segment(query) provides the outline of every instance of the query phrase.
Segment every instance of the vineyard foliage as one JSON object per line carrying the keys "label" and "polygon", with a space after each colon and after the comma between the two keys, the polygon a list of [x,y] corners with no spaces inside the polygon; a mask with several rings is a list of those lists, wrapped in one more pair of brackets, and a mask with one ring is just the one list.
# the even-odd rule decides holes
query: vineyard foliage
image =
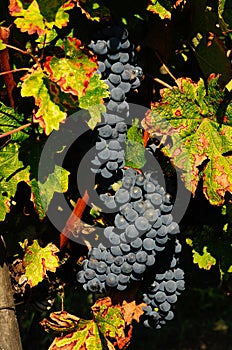
{"label": "vineyard foliage", "polygon": [[[135,119],[127,132],[126,151],[126,166],[142,170],[146,164],[146,146],[153,144],[158,151],[158,158],[169,167],[177,169],[185,187],[190,192],[193,200],[200,194],[208,206],[220,211],[221,228],[202,223],[199,227],[193,220],[184,225],[182,240],[192,251],[192,262],[208,271],[214,266],[219,267],[221,279],[229,280],[232,269],[231,249],[232,217],[232,73],[231,65],[232,39],[232,9],[229,0],[200,1],[184,0],[135,1],[130,9],[118,2],[66,0],[46,2],[39,0],[28,1],[4,0],[0,30],[0,157],[1,161],[0,180],[0,220],[4,231],[8,224],[12,233],[5,240],[16,249],[8,255],[12,262],[17,255],[22,261],[28,288],[33,289],[59,272],[72,255],[68,249],[73,244],[67,243],[67,255],[63,256],[59,244],[59,232],[54,231],[48,223],[47,212],[53,199],[64,193],[72,210],[80,195],[73,183],[73,163],[78,162],[80,154],[87,145],[83,143],[67,165],[50,168],[52,162],[48,159],[48,176],[41,181],[38,177],[38,169],[43,146],[51,134],[58,131],[71,114],[82,109],[89,110],[79,122],[88,126],[90,134],[101,120],[105,108],[104,104],[110,94],[109,87],[97,72],[99,67],[97,57],[88,46],[96,29],[114,21],[128,29],[135,43],[139,63],[143,70],[142,86],[130,96],[132,102],[146,106],[148,111],[142,120]],[[129,345],[132,334],[132,324],[144,314],[142,302],[137,304],[123,295],[120,301],[112,301],[115,296],[98,299],[91,307],[93,319],[89,320],[82,319],[63,310],[52,313],[40,322],[46,332],[52,332],[57,335],[48,349],[124,349]],[[101,208],[95,208],[87,216],[87,223],[101,227],[106,225],[101,214]],[[19,215],[14,211],[18,200],[24,209]],[[79,255],[83,258],[87,252],[80,251]],[[29,233],[25,227],[33,227]],[[122,184],[114,183],[115,188]],[[27,208],[30,212],[27,219]]]}

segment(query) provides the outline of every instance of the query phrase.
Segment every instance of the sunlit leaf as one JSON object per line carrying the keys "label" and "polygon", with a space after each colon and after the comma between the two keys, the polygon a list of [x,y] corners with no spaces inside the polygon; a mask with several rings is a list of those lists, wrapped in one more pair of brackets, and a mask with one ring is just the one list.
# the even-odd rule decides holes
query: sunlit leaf
{"label": "sunlit leaf", "polygon": [[66,117],[67,113],[60,109],[60,106],[53,101],[49,89],[49,80],[40,68],[39,68],[31,73],[26,74],[23,78],[23,82],[21,92],[22,97],[34,97],[37,108],[34,112],[33,121],[39,123],[44,130],[47,135],[51,133],[54,129],[57,130],[59,129],[59,123],[63,121]]}
{"label": "sunlit leaf", "polygon": [[63,168],[56,165],[53,173],[49,174],[49,175],[44,183],[39,182],[34,179],[31,181],[32,195],[32,199],[34,203],[35,207],[40,219],[42,219],[46,216],[46,212],[52,199],[55,192],[62,193],[66,192],[68,189],[68,180],[69,172]]}
{"label": "sunlit leaf", "polygon": [[[201,78],[198,83],[193,83],[189,78],[183,78],[179,79],[179,88],[165,89],[162,92],[162,98],[160,102],[156,102],[152,107],[152,112],[148,113],[142,124],[147,131],[152,135],[165,135],[169,137],[166,142],[165,147],[162,149],[166,155],[170,157],[174,165],[183,170],[183,178],[188,189],[194,194],[200,179],[203,178],[203,190],[206,197],[211,204],[218,205],[223,203],[226,191],[232,193],[232,157],[230,153],[232,146],[232,104],[230,103],[224,112],[224,103],[222,111],[223,115],[219,115],[220,105],[224,100],[224,91],[220,90],[217,84],[218,77],[211,77],[208,81],[208,93]],[[217,121],[221,119],[220,123]]]}
{"label": "sunlit leaf", "polygon": [[97,68],[97,64],[96,57],[81,48],[81,43],[78,39],[69,37],[62,42],[62,49],[64,50],[65,56],[64,58],[58,58],[54,56],[50,56],[46,57],[46,61],[44,65],[45,69],[49,75],[50,79],[58,84],[63,92],[69,93],[74,95],[80,97],[84,95],[88,86],[91,77]]}
{"label": "sunlit leaf", "polygon": [[36,33],[40,35],[48,34],[51,29],[55,26],[59,28],[66,26],[69,20],[69,16],[67,12],[66,12],[74,7],[74,3],[72,0],[66,1],[62,1],[54,0],[51,2],[46,2],[39,0],[38,1],[34,0],[28,4],[28,2],[19,0],[10,0],[9,9],[11,16],[17,17],[14,22],[19,29],[23,32],[28,32],[28,34],[32,34]]}
{"label": "sunlit leaf", "polygon": [[87,88],[84,95],[83,96],[79,98],[79,107],[84,109],[88,109],[90,115],[90,119],[88,122],[89,128],[94,129],[97,124],[97,123],[101,122],[101,113],[106,111],[106,109],[104,105],[103,104],[103,98],[109,97],[109,93],[108,86],[104,81],[100,79],[100,75],[98,74],[94,74],[91,78]]}
{"label": "sunlit leaf", "polygon": [[19,159],[19,146],[15,143],[10,143],[1,148],[0,153],[0,160],[1,164],[0,171],[0,221],[4,221],[6,213],[10,211],[11,202],[11,198],[15,195],[17,188],[18,183],[22,181],[29,182],[29,167],[25,168],[23,164]]}
{"label": "sunlit leaf", "polygon": [[23,264],[25,268],[25,275],[31,287],[35,286],[44,279],[47,274],[47,271],[55,272],[57,267],[59,266],[59,260],[56,254],[59,250],[53,243],[49,243],[46,247],[42,248],[39,244],[37,240],[34,240],[32,245],[28,246],[26,242],[24,242],[24,247],[25,251],[23,260]]}
{"label": "sunlit leaf", "polygon": [[137,118],[127,132],[126,153],[125,159],[126,161],[126,166],[141,169],[146,163],[145,153],[145,149],[143,143],[143,136],[142,131],[139,127],[139,123]]}
{"label": "sunlit leaf", "polygon": [[147,10],[155,14],[158,14],[161,19],[170,19],[171,17],[172,6],[172,2],[170,0],[166,1],[160,0],[161,1],[155,0],[150,0],[148,7],[147,5]]}
{"label": "sunlit leaf", "polygon": [[42,320],[41,324],[47,332],[64,333],[60,336],[55,338],[49,349],[50,350],[68,349],[81,350],[85,349],[88,350],[115,350],[115,344],[117,344],[119,349],[123,349],[122,344],[129,346],[128,345],[128,340],[124,333],[125,325],[121,312],[118,307],[113,307],[110,298],[106,296],[106,298],[97,300],[95,304],[92,306],[93,316],[93,320],[83,320],[64,311],[50,314],[50,320],[46,319]]}

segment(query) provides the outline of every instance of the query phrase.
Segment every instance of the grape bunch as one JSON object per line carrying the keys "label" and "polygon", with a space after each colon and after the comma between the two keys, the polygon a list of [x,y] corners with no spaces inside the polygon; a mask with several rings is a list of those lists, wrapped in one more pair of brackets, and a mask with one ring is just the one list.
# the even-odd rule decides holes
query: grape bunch
{"label": "grape bunch", "polygon": [[102,113],[104,120],[98,128],[98,141],[96,144],[96,155],[92,162],[92,172],[99,174],[104,178],[111,178],[118,173],[118,171],[124,167],[124,156],[127,127],[126,120],[129,115],[129,105],[126,101],[126,94],[135,89],[140,85],[140,80],[142,76],[142,69],[134,65],[135,61],[134,47],[131,43],[128,37],[128,32],[126,28],[122,28],[117,26],[112,25],[103,29],[96,34],[96,40],[90,42],[89,47],[98,57],[98,66],[97,74],[101,74],[101,78],[106,82],[109,87],[110,95],[106,108],[106,113]]}
{"label": "grape bunch", "polygon": [[169,269],[164,273],[160,274],[156,274],[154,281],[149,288],[147,292],[143,296],[143,301],[148,305],[145,307],[143,307],[144,312],[143,319],[144,326],[158,329],[162,327],[166,322],[174,319],[173,306],[177,301],[178,297],[182,292],[185,288],[184,275],[184,271],[179,268],[175,269]]}
{"label": "grape bunch", "polygon": [[[140,174],[130,168],[124,172],[122,180],[122,186],[116,191],[114,195],[105,194],[99,195],[106,207],[112,209],[116,209],[116,214],[114,220],[114,226],[109,226],[104,229],[104,240],[97,247],[89,251],[88,258],[83,263],[83,270],[79,272],[77,278],[80,283],[83,283],[84,289],[94,292],[102,292],[109,288],[114,287],[121,291],[126,289],[129,283],[133,280],[138,281],[143,279],[146,268],[155,264],[156,259],[165,248],[168,242],[172,240],[179,231],[178,223],[174,222],[171,213],[172,207],[171,198],[159,184],[151,172]],[[170,266],[174,267],[176,263],[175,258]]]}
{"label": "grape bunch", "polygon": [[[99,67],[97,73],[109,85],[110,95],[106,105],[106,112],[102,114],[104,120],[97,128],[98,137],[95,147],[95,157],[92,161],[92,172],[101,177],[106,183],[106,190],[98,190],[99,196],[102,203],[102,210],[109,214],[112,224],[104,228],[103,234],[98,237],[99,243],[89,251],[87,257],[82,264],[82,268],[77,274],[77,279],[86,292],[108,293],[112,288],[123,292],[134,281],[140,281],[143,294],[143,300],[146,304],[142,318],[144,325],[148,327],[159,328],[169,320],[173,319],[173,307],[184,288],[184,273],[178,266],[180,253],[182,248],[177,236],[179,232],[179,227],[172,217],[173,199],[158,182],[156,173],[149,170],[144,172],[129,168],[125,169],[125,151],[127,123],[131,111],[126,100],[128,93],[139,86],[142,75],[142,69],[136,66],[134,48],[129,39],[128,30],[112,25],[100,30],[88,46],[97,55]],[[121,180],[118,189],[114,191],[112,186],[116,178]]]}

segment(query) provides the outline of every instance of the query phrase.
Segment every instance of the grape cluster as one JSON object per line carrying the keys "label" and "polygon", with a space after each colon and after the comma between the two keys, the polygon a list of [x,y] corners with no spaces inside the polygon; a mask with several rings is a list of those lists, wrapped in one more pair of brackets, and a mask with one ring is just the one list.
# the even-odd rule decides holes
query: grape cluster
{"label": "grape cluster", "polygon": [[97,72],[109,87],[110,95],[109,100],[106,107],[107,109],[106,113],[102,113],[104,121],[98,128],[98,135],[99,139],[96,145],[96,155],[92,162],[93,166],[91,169],[93,173],[98,173],[104,178],[111,178],[118,173],[118,170],[124,168],[124,150],[127,128],[126,119],[129,115],[129,106],[126,100],[126,94],[135,89],[140,85],[140,79],[142,76],[142,69],[134,64],[135,60],[134,47],[131,43],[128,37],[128,32],[126,28],[122,28],[117,26],[112,25],[103,29],[96,34],[96,40],[90,41],[89,48],[98,56],[98,68]]}
{"label": "grape cluster", "polygon": [[[179,226],[173,219],[172,213],[173,203],[172,198],[158,182],[155,173],[151,171],[141,172],[131,168],[125,170],[125,150],[127,126],[127,119],[130,113],[129,106],[126,100],[126,94],[139,86],[143,70],[135,65],[134,45],[130,43],[127,29],[112,25],[103,29],[95,35],[95,39],[90,42],[89,47],[98,57],[98,69],[97,74],[101,74],[101,78],[109,85],[110,96],[106,106],[106,112],[102,114],[104,120],[97,128],[98,137],[95,148],[95,157],[92,161],[92,172],[102,177],[107,184],[107,191],[99,191],[102,204],[102,209],[113,215],[113,225],[104,228],[104,234],[99,237],[99,244],[91,249],[82,264],[82,269],[77,274],[77,281],[83,285],[84,290],[91,292],[106,292],[113,288],[123,292],[133,281],[142,281],[143,300],[147,305],[144,309],[143,320],[144,326],[158,328],[173,318],[173,306],[177,300],[178,295],[184,290],[184,272],[178,267],[181,245],[177,237]],[[120,187],[115,192],[111,189],[116,175],[121,181]],[[148,273],[152,280],[151,286],[146,287],[149,283]]]}
{"label": "grape cluster", "polygon": [[[172,209],[171,198],[152,176],[152,171],[141,175],[131,168],[123,172],[122,185],[113,195],[105,194],[99,195],[109,209],[116,209],[116,213],[114,221],[114,226],[109,226],[104,229],[104,237],[106,241],[100,243],[98,247],[89,251],[88,257],[83,264],[83,270],[78,273],[78,281],[84,285],[84,289],[94,292],[101,292],[105,290],[109,287],[114,287],[121,291],[126,289],[129,283],[133,280],[142,280],[147,267],[155,264],[156,258],[165,248],[168,241],[180,231],[177,223],[173,221],[173,217],[170,213]],[[173,258],[172,267],[177,263]]]}
{"label": "grape cluster", "polygon": [[175,249],[173,257],[169,269],[161,273],[156,273],[154,279],[153,283],[148,287],[146,291],[143,295],[143,301],[148,305],[145,307],[143,307],[144,312],[143,319],[143,324],[147,327],[158,329],[162,327],[166,322],[172,320],[174,317],[173,309],[174,305],[177,301],[178,297],[185,289],[184,272],[181,268],[177,267],[178,256],[181,251],[181,245],[178,239],[176,237],[175,242]]}

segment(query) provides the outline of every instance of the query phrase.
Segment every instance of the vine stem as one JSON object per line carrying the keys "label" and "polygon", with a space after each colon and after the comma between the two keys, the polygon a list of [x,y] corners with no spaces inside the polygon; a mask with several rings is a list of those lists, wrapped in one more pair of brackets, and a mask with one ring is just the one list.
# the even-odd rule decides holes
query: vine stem
{"label": "vine stem", "polygon": [[31,121],[30,123],[23,125],[13,130],[12,130],[0,135],[0,138],[3,138],[17,132],[22,130],[30,126],[31,125],[32,125]]}
{"label": "vine stem", "polygon": [[3,75],[4,75],[20,71],[28,71],[31,69],[29,68],[17,68],[19,69],[15,69],[3,72],[0,72],[0,76]]}
{"label": "vine stem", "polygon": [[170,89],[173,89],[173,87],[165,82],[158,78],[154,78],[153,76],[153,80],[166,87]]}
{"label": "vine stem", "polygon": [[38,58],[31,53],[27,51],[23,50],[9,44],[6,44],[4,43],[7,48],[10,48],[19,52],[25,55],[29,55],[33,58],[36,63],[38,63]]}

